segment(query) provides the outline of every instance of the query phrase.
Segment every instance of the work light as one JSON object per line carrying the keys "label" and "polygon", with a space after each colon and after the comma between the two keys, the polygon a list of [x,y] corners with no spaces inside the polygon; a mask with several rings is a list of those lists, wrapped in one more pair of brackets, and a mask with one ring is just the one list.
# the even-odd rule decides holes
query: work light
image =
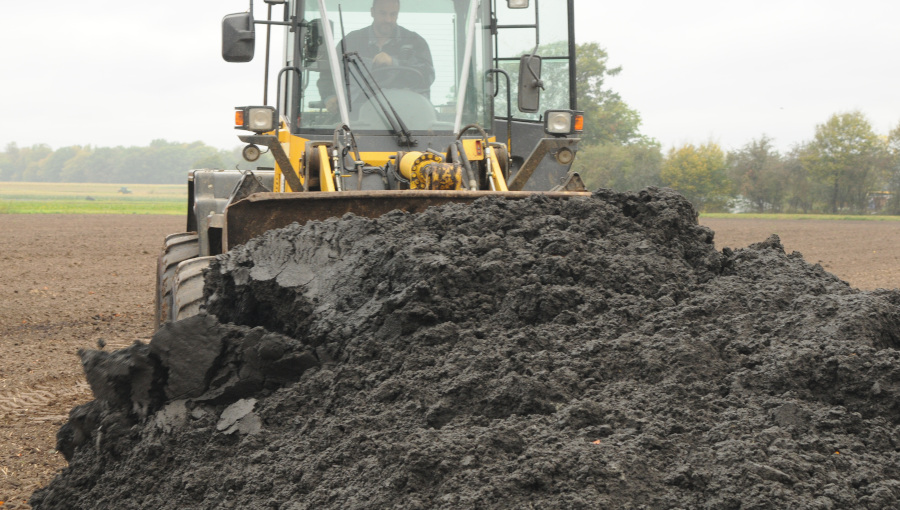
{"label": "work light", "polygon": [[275,108],[271,106],[248,106],[246,107],[237,107],[235,110],[235,129],[242,129],[262,133],[274,130],[277,123]]}
{"label": "work light", "polygon": [[583,113],[569,110],[547,110],[544,115],[544,129],[546,133],[554,135],[566,135],[575,133],[583,130]]}

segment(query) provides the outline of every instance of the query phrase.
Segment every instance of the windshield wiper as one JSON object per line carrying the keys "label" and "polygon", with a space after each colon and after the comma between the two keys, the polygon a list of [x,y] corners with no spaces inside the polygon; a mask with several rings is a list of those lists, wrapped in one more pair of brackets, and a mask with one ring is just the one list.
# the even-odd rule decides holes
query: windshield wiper
{"label": "windshield wiper", "polygon": [[348,111],[352,111],[350,83],[350,75],[352,75],[369,101],[375,100],[390,125],[400,144],[409,147],[417,144],[416,140],[412,139],[411,133],[391,103],[387,98],[374,76],[362,60],[357,52],[348,52],[345,44],[346,38],[343,20],[342,7],[339,3],[338,8],[340,25],[342,37],[341,41],[342,61],[343,65]]}
{"label": "windshield wiper", "polygon": [[386,119],[401,145],[412,146],[417,145],[417,141],[412,138],[411,132],[389,100],[373,75],[356,51],[343,54],[344,62],[349,65],[349,72],[361,89],[368,100],[377,104]]}

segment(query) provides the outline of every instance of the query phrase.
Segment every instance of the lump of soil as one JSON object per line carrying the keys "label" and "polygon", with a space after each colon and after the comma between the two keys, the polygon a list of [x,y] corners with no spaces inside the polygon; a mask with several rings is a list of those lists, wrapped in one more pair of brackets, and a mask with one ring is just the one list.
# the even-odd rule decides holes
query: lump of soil
{"label": "lump of soil", "polygon": [[776,236],[745,249],[714,251],[712,231],[698,225],[690,203],[671,191],[648,189],[634,195],[600,191],[588,199],[485,199],[468,206],[449,205],[413,215],[395,212],[378,219],[348,217],[272,231],[219,258],[207,274],[207,314],[164,327],[149,344],[110,354],[89,352],[82,357],[97,400],[74,410],[59,439],[71,466],[30,500],[34,508],[716,508],[888,508],[900,502],[900,291],[859,292],[796,253],[786,254]]}

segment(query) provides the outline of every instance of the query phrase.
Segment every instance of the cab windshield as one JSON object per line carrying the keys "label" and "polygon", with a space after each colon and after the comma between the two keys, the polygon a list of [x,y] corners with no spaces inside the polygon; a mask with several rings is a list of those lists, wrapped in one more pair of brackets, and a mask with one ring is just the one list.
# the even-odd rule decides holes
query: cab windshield
{"label": "cab windshield", "polygon": [[[458,90],[463,71],[470,0],[325,0],[328,19],[336,51],[331,53],[326,42],[324,17],[317,0],[298,0],[307,25],[298,38],[290,33],[288,41],[289,52],[296,56],[293,64],[300,69],[300,80],[293,75],[289,81],[292,92],[288,107],[292,112],[292,130],[298,133],[330,133],[341,124],[339,97],[346,98],[350,128],[357,132],[396,132],[399,125],[414,133],[453,132],[457,114]],[[484,43],[484,11],[476,13],[475,35],[462,113],[462,124],[490,124],[491,98],[486,95],[485,70],[491,61],[488,46]],[[332,66],[338,67],[340,77],[336,81]]]}

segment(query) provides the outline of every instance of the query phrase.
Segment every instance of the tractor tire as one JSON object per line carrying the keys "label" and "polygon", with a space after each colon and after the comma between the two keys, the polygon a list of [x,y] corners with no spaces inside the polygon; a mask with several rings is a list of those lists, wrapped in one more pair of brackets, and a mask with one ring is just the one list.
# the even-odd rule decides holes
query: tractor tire
{"label": "tractor tire", "polygon": [[195,232],[181,233],[168,235],[165,240],[164,246],[157,260],[157,280],[155,300],[155,320],[154,329],[158,329],[162,324],[172,321],[174,279],[177,266],[185,261],[199,256],[199,235]]}
{"label": "tractor tire", "polygon": [[172,307],[169,312],[173,322],[200,314],[200,309],[203,302],[203,293],[204,283],[203,270],[209,267],[215,256],[208,256],[204,257],[197,257],[183,261],[175,269],[172,291]]}

